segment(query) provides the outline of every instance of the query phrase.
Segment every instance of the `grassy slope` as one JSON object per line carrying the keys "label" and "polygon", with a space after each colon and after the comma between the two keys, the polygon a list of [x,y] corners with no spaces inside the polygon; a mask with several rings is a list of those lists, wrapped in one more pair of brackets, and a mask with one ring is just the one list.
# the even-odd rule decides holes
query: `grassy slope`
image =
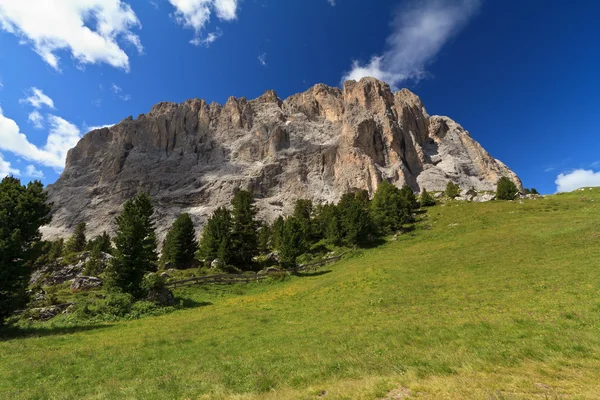
{"label": "grassy slope", "polygon": [[273,283],[231,288],[189,289],[178,294],[207,304],[165,316],[96,327],[67,334],[45,330],[41,336],[0,341],[0,398],[131,398],[158,399],[175,398],[312,399],[325,389],[328,398],[367,399],[382,396],[396,386],[408,387],[421,398],[443,399],[470,398],[500,399],[539,398],[600,398],[600,189],[586,192],[587,202],[579,201],[580,192],[535,201],[476,204],[453,203],[432,208],[424,220],[432,229],[418,231],[375,249],[364,251],[327,269],[328,273]]}

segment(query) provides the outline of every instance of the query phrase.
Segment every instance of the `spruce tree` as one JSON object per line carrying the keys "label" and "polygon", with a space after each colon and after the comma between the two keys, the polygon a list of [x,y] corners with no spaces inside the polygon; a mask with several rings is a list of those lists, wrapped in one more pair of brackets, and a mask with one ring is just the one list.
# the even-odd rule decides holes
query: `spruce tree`
{"label": "spruce tree", "polygon": [[341,227],[340,217],[337,205],[328,203],[328,204],[318,206],[317,210],[317,214],[315,218],[315,222],[321,238],[325,238],[328,243],[339,245],[343,238]]}
{"label": "spruce tree", "polygon": [[36,257],[33,251],[36,243],[40,241],[41,236],[39,227],[51,221],[49,214],[51,207],[47,202],[47,193],[43,191],[43,186],[40,181],[31,182],[26,186],[22,185],[19,179],[12,177],[4,177],[0,183],[0,326],[6,318],[26,300],[25,292],[31,273],[31,269]]}
{"label": "spruce tree", "polygon": [[254,203],[253,194],[245,190],[240,190],[234,196],[232,200],[232,214],[233,222],[231,238],[231,264],[243,270],[247,270],[251,269],[252,258],[258,253],[258,243],[257,230],[258,224],[255,218],[257,212]]}
{"label": "spruce tree", "polygon": [[198,249],[198,244],[196,238],[196,234],[192,220],[189,214],[183,213],[175,220],[164,241],[161,259],[162,264],[170,263],[175,268],[180,269],[189,268],[193,265],[195,254]]}
{"label": "spruce tree", "polygon": [[348,193],[343,195],[337,206],[337,210],[339,213],[340,223],[343,239],[348,245],[355,245],[366,242],[374,232],[374,227],[370,216],[368,195],[365,190],[354,193]]}
{"label": "spruce tree", "polygon": [[307,252],[308,246],[302,224],[298,219],[292,216],[285,221],[280,251],[280,264],[287,269],[295,269],[297,266],[297,257]]}
{"label": "spruce tree", "polygon": [[81,222],[76,226],[72,235],[66,243],[65,250],[67,254],[73,254],[83,252],[86,248],[87,243],[86,236],[86,222]]}
{"label": "spruce tree", "polygon": [[425,189],[422,190],[421,196],[420,203],[422,207],[428,207],[433,206],[437,203],[436,202],[433,196]]}
{"label": "spruce tree", "polygon": [[150,197],[146,193],[142,193],[133,199],[129,200],[124,204],[122,213],[116,219],[117,231],[115,239],[115,255],[109,266],[109,285],[117,288],[136,297],[141,297],[144,293],[142,286],[143,277],[146,273],[156,270],[157,259],[155,230],[153,218],[154,211]]}
{"label": "spruce tree", "polygon": [[280,250],[285,226],[285,221],[283,217],[279,216],[274,222],[271,230],[272,232],[272,248],[275,250]]}
{"label": "spruce tree", "polygon": [[517,188],[513,181],[506,177],[501,177],[497,183],[497,187],[496,196],[499,200],[513,200],[518,192]]}
{"label": "spruce tree", "polygon": [[231,245],[232,217],[230,211],[223,206],[214,211],[212,215],[208,220],[202,234],[199,247],[197,254],[197,259],[204,260],[207,264],[217,259],[226,264],[230,264],[231,252]]}
{"label": "spruce tree", "polygon": [[293,216],[300,224],[303,231],[305,235],[306,240],[310,240],[313,235],[312,220],[313,208],[313,204],[311,200],[302,199],[298,199],[295,203],[294,209]]}
{"label": "spruce tree", "polygon": [[102,234],[97,236],[93,239],[88,242],[87,246],[87,250],[92,251],[96,251],[105,253],[112,254],[112,242],[110,237],[107,232],[103,232]]}
{"label": "spruce tree", "polygon": [[271,240],[271,230],[268,224],[263,221],[260,225],[258,232],[258,249],[260,254],[264,254],[268,253]]}
{"label": "spruce tree", "polygon": [[416,198],[411,188],[406,185],[400,190],[389,182],[384,181],[380,183],[371,203],[371,214],[375,225],[381,234],[388,234],[402,228],[402,225],[411,221],[413,209],[415,208]]}

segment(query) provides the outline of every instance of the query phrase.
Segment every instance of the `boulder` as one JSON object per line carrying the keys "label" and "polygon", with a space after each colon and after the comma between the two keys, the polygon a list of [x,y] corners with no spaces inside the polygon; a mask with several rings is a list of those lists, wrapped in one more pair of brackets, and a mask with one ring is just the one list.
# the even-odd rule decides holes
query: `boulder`
{"label": "boulder", "polygon": [[157,288],[150,290],[150,291],[147,297],[147,300],[155,303],[160,306],[173,306],[177,303],[173,294],[169,289],[163,287],[161,288]]}
{"label": "boulder", "polygon": [[218,259],[216,259],[211,262],[211,268],[214,269],[222,269],[224,266],[225,268],[225,263]]}

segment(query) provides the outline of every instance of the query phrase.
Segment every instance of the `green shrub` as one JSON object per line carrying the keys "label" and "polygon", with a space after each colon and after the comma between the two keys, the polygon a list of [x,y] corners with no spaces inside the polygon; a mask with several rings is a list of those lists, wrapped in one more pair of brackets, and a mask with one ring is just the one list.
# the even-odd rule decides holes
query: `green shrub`
{"label": "green shrub", "polygon": [[428,207],[433,206],[437,203],[436,202],[433,196],[425,189],[424,188],[420,199],[421,207]]}
{"label": "green shrub", "polygon": [[500,200],[513,200],[518,192],[517,188],[513,181],[506,177],[501,177],[497,184],[496,198]]}
{"label": "green shrub", "polygon": [[445,194],[448,198],[453,199],[460,195],[460,187],[456,184],[450,181],[449,181],[446,187]]}
{"label": "green shrub", "polygon": [[113,316],[118,317],[123,317],[128,314],[131,310],[134,303],[134,296],[128,293],[111,292],[104,299],[99,302],[96,314],[100,314]]}

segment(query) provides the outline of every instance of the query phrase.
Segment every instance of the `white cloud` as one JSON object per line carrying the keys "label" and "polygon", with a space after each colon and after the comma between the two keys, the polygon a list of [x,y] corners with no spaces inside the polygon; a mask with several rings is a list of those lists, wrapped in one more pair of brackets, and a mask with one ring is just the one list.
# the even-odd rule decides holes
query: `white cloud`
{"label": "white cloud", "polygon": [[115,125],[116,124],[105,124],[107,125],[89,126],[86,125],[85,124],[84,129],[86,132],[90,132],[95,130],[105,128],[109,128]]}
{"label": "white cloud", "polygon": [[557,186],[557,192],[570,192],[579,188],[588,187],[600,186],[600,172],[595,172],[591,170],[578,169],[568,173],[562,173],[557,176],[555,183]]}
{"label": "white cloud", "polygon": [[117,94],[121,92],[123,90],[120,87],[113,83],[111,87],[111,89],[113,92],[113,93]]}
{"label": "white cloud", "polygon": [[60,170],[64,168],[67,152],[76,145],[81,136],[79,129],[74,125],[62,118],[52,115],[47,115],[47,120],[50,127],[45,145],[41,148],[31,143],[25,134],[21,133],[19,127],[14,120],[5,117],[0,107],[0,150],[6,150],[35,163]]}
{"label": "white cloud", "polygon": [[52,99],[48,96],[44,94],[42,90],[35,87],[31,87],[31,96],[19,100],[20,103],[28,103],[35,108],[39,109],[44,105],[54,110],[54,103]]}
{"label": "white cloud", "polygon": [[433,60],[445,43],[457,33],[479,9],[480,0],[425,0],[420,2],[414,2],[404,8],[399,10],[393,22],[393,32],[387,39],[387,50],[381,55],[373,56],[368,64],[363,64],[354,60],[351,71],[344,76],[342,81],[349,80],[357,80],[369,76],[385,81],[395,88],[398,84],[409,79],[418,80],[426,76],[425,66]]}
{"label": "white cloud", "polygon": [[[231,21],[236,19],[239,0],[168,0],[175,7],[175,11],[174,15],[177,22],[187,28],[194,29],[196,36],[190,43],[197,45],[202,44],[211,37],[209,33],[206,39],[200,39],[199,34],[205,27],[210,20],[211,14],[214,12],[219,19],[225,21]],[[209,44],[219,37],[215,35]]]}
{"label": "white cloud", "polygon": [[265,53],[263,53],[259,55],[257,59],[259,59],[258,60],[262,66],[267,66],[267,62],[266,60],[267,54]]}
{"label": "white cloud", "polygon": [[211,32],[203,39],[199,37],[195,37],[194,39],[190,40],[190,43],[196,46],[200,46],[201,45],[207,47],[208,47],[224,34],[223,33],[219,28],[215,32]]}
{"label": "white cloud", "polygon": [[130,5],[120,0],[1,0],[0,5],[0,28],[19,37],[22,42],[31,44],[34,50],[53,68],[59,70],[58,51],[67,51],[81,64],[106,63],[114,67],[129,70],[129,59],[119,42],[126,42],[141,52],[142,46],[139,37],[130,30],[142,26]]}
{"label": "white cloud", "polygon": [[40,113],[36,110],[35,110],[29,114],[28,118],[29,122],[31,122],[36,129],[43,129],[44,125],[43,126],[44,118],[41,113]]}
{"label": "white cloud", "polygon": [[336,1],[334,0],[327,0],[330,5],[330,6],[334,7],[336,5]]}
{"label": "white cloud", "polygon": [[37,170],[33,165],[27,165],[26,170],[25,168],[24,174],[26,177],[42,179],[44,176],[43,172],[41,170]]}
{"label": "white cloud", "polygon": [[17,169],[11,168],[11,163],[7,161],[4,160],[3,157],[2,153],[0,153],[0,179],[1,179],[9,175],[13,175],[16,176],[20,175],[20,171]]}

